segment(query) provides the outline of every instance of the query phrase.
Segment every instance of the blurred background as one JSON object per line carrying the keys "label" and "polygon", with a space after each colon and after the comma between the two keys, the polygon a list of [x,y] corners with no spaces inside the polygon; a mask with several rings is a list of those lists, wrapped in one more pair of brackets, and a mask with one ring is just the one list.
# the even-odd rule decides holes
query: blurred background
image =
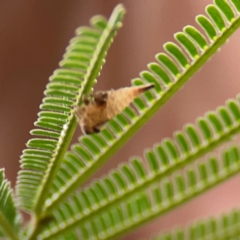
{"label": "blurred background", "polygon": [[[0,167],[6,167],[6,175],[14,187],[19,164],[19,157],[27,142],[30,137],[29,131],[33,128],[33,123],[37,118],[39,107],[48,78],[58,66],[66,47],[76,28],[81,25],[88,25],[90,17],[99,13],[108,17],[116,4],[123,3],[127,10],[123,26],[109,51],[107,59],[96,87],[99,90],[129,86],[131,79],[137,77],[140,71],[147,69],[146,65],[154,59],[154,55],[163,50],[162,45],[167,41],[174,41],[173,34],[189,24],[197,26],[194,19],[197,14],[204,14],[204,8],[211,0],[192,1],[188,0],[177,1],[173,0],[131,0],[113,1],[97,0],[61,0],[57,1],[49,0],[36,1],[28,0],[14,0],[8,1],[0,0],[0,146]],[[231,38],[230,42],[225,45],[185,86],[116,154],[108,162],[94,177],[98,177],[115,167],[121,162],[128,161],[129,157],[133,155],[143,156],[143,149],[151,147],[165,137],[171,137],[174,131],[181,129],[184,124],[194,122],[197,117],[202,115],[208,110],[214,110],[217,106],[222,105],[229,98],[235,97],[240,91],[240,46],[239,42],[240,32],[238,31]],[[240,193],[239,188],[240,176],[235,176],[227,182],[210,191],[161,218],[154,221],[122,239],[140,239],[145,238],[163,229],[168,229],[175,225],[182,225],[191,220],[201,217],[218,214],[240,205]],[[81,134],[79,128],[73,141]]]}

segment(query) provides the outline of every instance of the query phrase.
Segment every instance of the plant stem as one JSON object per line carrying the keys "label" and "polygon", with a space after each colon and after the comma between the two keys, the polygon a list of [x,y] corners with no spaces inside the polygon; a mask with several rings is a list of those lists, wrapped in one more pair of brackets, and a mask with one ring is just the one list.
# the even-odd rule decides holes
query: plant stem
{"label": "plant stem", "polygon": [[10,238],[8,239],[15,240],[20,240],[19,236],[17,234],[16,230],[11,226],[10,225],[8,221],[6,221],[6,219],[2,214],[0,211],[0,217],[1,227],[1,231],[2,231]]}

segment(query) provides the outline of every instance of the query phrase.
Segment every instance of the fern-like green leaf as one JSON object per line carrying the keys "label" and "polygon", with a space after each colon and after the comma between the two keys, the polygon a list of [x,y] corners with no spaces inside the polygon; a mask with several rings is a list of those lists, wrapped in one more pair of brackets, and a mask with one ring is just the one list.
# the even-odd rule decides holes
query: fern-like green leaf
{"label": "fern-like green leaf", "polygon": [[[148,172],[143,165],[143,161],[136,159],[132,160],[129,164],[123,164],[117,172],[122,175],[123,183],[119,179],[115,181],[119,183],[117,188],[123,191],[116,191],[114,187],[110,188],[107,179],[111,178],[111,175],[107,176],[104,181],[101,180],[94,183],[89,187],[92,189],[103,197],[98,200],[101,204],[97,205],[94,209],[84,216],[85,219],[106,210],[109,207],[117,204],[152,185],[156,183],[173,172],[187,165],[218,146],[222,144],[240,131],[240,126],[239,122],[240,118],[240,102],[233,99],[234,100],[228,100],[225,106],[218,107],[216,111],[207,113],[205,117],[199,117],[197,121],[197,126],[190,124],[186,125],[183,131],[179,131],[175,132],[175,140],[171,139],[164,139],[161,144],[156,144],[153,149],[149,149],[145,151],[145,157],[148,163]],[[88,152],[81,152],[85,149],[76,144],[74,147],[74,153],[68,153],[63,163],[66,164],[61,173],[61,178],[57,178],[54,186],[56,191],[60,188],[62,183],[66,181],[69,176],[69,172],[65,169],[71,169],[71,175],[75,174],[82,165],[76,165],[75,162],[82,163],[75,157],[79,155],[83,156]],[[103,189],[109,189],[107,195]],[[95,138],[100,137],[97,134]],[[89,155],[88,159],[91,159]],[[86,160],[88,155],[86,155]]]}
{"label": "fern-like green leaf", "polygon": [[[88,219],[91,219],[115,205],[125,201],[129,197],[146,189],[146,188],[155,184],[168,175],[195,160],[204,154],[214,149],[225,141],[229,140],[232,136],[240,131],[240,127],[239,123],[240,117],[240,102],[233,99],[227,101],[226,106],[222,107],[218,107],[217,111],[207,113],[205,117],[198,118],[199,131],[196,126],[190,124],[186,125],[184,131],[177,131],[175,134],[175,140],[167,139],[163,140],[161,144],[155,145],[154,150],[147,150],[145,154],[149,167],[149,171],[145,170],[142,161],[134,158],[130,164],[123,164],[119,169],[103,179],[92,184],[90,187],[79,193],[78,197],[73,196],[71,201],[78,205],[78,209],[72,209],[71,211],[76,213],[73,219],[79,219],[73,224],[80,224]],[[211,165],[214,172],[218,172],[218,167],[213,159]],[[181,179],[178,182],[179,188],[184,189]],[[196,180],[193,175],[192,182],[196,185]],[[84,196],[84,206],[81,206],[82,200],[82,196]],[[205,176],[204,168],[202,168],[202,176]],[[229,167],[232,164],[224,164]],[[78,214],[84,210],[84,214]],[[94,199],[93,203],[90,199]],[[57,210],[60,211],[61,207]],[[67,205],[72,206],[72,204]]]}
{"label": "fern-like green leaf", "polygon": [[45,93],[46,96],[43,101],[37,122],[34,124],[37,128],[31,131],[35,137],[27,142],[27,149],[23,151],[21,158],[21,165],[22,169],[19,174],[17,184],[17,194],[20,200],[21,207],[29,211],[34,211],[37,216],[41,210],[54,178],[77,125],[77,121],[74,115],[73,107],[80,104],[82,96],[89,93],[96,81],[105,58],[106,52],[110,45],[114,36],[121,25],[121,21],[125,12],[122,5],[118,5],[115,9],[108,22],[104,17],[100,16],[93,17],[91,20],[91,27],[82,27],[76,30],[77,36],[71,40],[63,59],[60,63],[60,69],[56,70],[50,78],[50,82],[47,86]]}
{"label": "fern-like green leaf", "polygon": [[10,184],[6,179],[5,181],[4,170],[0,168],[0,227],[1,235],[8,238],[9,239],[15,240],[20,239],[19,234],[20,236],[20,228],[21,218],[19,213],[15,205],[15,201],[14,201],[12,189],[11,190]]}
{"label": "fern-like green leaf", "polygon": [[199,220],[194,224],[192,224],[183,229],[181,228],[177,228],[169,232],[164,233],[158,236],[152,238],[152,240],[203,240],[201,239],[208,240],[214,240],[239,239],[240,229],[240,209],[236,209],[231,212],[226,214],[222,214],[220,217],[216,218],[212,217],[204,220]]}
{"label": "fern-like green leaf", "polygon": [[[49,196],[46,202],[45,214],[48,214],[71,193],[84,182],[111,156],[177,91],[181,88],[186,81],[208,60],[239,26],[240,19],[237,13],[238,6],[235,0],[231,2],[235,5],[236,9],[225,2],[228,6],[228,10],[224,9],[219,16],[218,6],[220,2],[216,1],[216,5],[211,5],[208,9],[216,9],[210,15],[213,20],[201,15],[196,18],[198,23],[206,33],[207,37],[202,34],[195,28],[191,26],[185,27],[183,32],[175,34],[175,38],[180,43],[181,47],[177,44],[169,42],[163,46],[167,53],[161,53],[156,55],[157,63],[150,63],[148,66],[150,71],[143,71],[140,78],[132,80],[134,85],[140,85],[148,82],[155,84],[155,90],[144,94],[144,97],[138,98],[134,101],[134,108],[128,107],[119,115],[111,121],[103,131],[96,135],[82,137],[79,144],[75,144],[72,148],[72,152],[67,153],[65,157],[51,191],[51,196]],[[184,151],[187,151],[187,147],[184,136],[178,136],[180,143],[185,147]],[[172,155],[176,155],[175,150],[171,146],[171,142],[166,142],[168,149]],[[204,126],[204,122],[200,120],[199,123],[205,134],[209,134]],[[217,26],[220,22],[225,24],[220,31]],[[189,131],[191,132],[194,139],[194,130],[189,127]],[[194,141],[199,141],[195,137]],[[186,54],[182,49],[186,50]]]}
{"label": "fern-like green leaf", "polygon": [[208,161],[199,163],[197,166],[189,168],[184,172],[176,173],[169,179],[163,179],[160,184],[156,184],[118,205],[113,207],[109,206],[104,212],[101,212],[85,219],[83,215],[87,215],[105,201],[113,196],[105,196],[111,192],[110,188],[115,189],[114,192],[118,192],[123,194],[127,186],[124,181],[124,171],[112,172],[111,177],[101,180],[106,182],[106,179],[111,186],[109,189],[107,184],[101,186],[100,182],[74,196],[71,200],[61,205],[54,213],[54,221],[46,227],[40,235],[40,239],[50,239],[57,236],[63,236],[77,228],[81,230],[81,239],[114,239],[127,232],[132,230],[153,219],[167,212],[211,188],[231,177],[239,172],[240,168],[240,148],[232,146],[223,153],[222,161],[217,160],[216,157],[209,158]]}

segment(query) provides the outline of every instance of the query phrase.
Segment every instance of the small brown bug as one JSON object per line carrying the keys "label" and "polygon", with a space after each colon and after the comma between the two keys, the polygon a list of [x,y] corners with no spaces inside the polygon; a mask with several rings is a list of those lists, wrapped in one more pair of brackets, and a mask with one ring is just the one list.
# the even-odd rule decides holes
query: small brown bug
{"label": "small brown bug", "polygon": [[91,134],[100,132],[100,127],[119,113],[123,111],[125,107],[129,105],[138,95],[154,87],[154,83],[141,86],[135,86],[122,88],[115,90],[105,91],[101,91],[93,93],[92,96],[88,96],[83,99],[83,105],[75,108],[75,114],[78,120],[81,129],[84,134]]}

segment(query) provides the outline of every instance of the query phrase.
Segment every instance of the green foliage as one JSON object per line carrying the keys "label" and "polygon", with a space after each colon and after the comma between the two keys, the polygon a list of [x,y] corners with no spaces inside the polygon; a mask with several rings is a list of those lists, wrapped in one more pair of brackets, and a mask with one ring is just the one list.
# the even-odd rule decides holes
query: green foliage
{"label": "green foliage", "polygon": [[[100,133],[80,137],[79,142],[72,145],[68,151],[70,142],[78,122],[74,114],[74,107],[81,104],[83,95],[91,93],[104,61],[108,49],[121,25],[125,11],[122,5],[116,6],[108,22],[103,16],[95,16],[90,20],[91,27],[82,27],[76,30],[76,35],[70,42],[60,66],[50,78],[35,126],[31,133],[34,137],[29,140],[21,158],[21,169],[18,176],[16,191],[20,207],[31,214],[31,219],[27,227],[20,232],[19,214],[14,204],[11,190],[7,181],[3,179],[3,171],[0,175],[0,224],[3,235],[10,239],[112,239],[122,235],[168,212],[238,173],[240,169],[240,146],[231,145],[223,149],[220,159],[213,154],[203,161],[198,159],[230,139],[240,131],[240,106],[239,99],[228,100],[225,106],[218,107],[216,111],[209,112],[197,119],[196,124],[186,124],[182,131],[175,131],[173,139],[167,138],[144,151],[144,159],[136,156],[107,175],[78,190],[89,178],[103,164],[119,149],[159,110],[222,45],[240,25],[240,1],[231,0],[231,4],[224,0],[215,0],[214,4],[207,6],[206,11],[209,17],[200,15],[195,18],[204,35],[194,26],[187,26],[174,35],[177,43],[167,42],[164,46],[165,53],[156,53],[156,61],[147,65],[149,70],[141,71],[140,77],[132,80],[133,85],[140,85],[154,82],[155,88],[138,98],[120,114],[110,121]],[[240,220],[236,211],[221,220],[206,221],[186,230],[180,230],[157,237],[157,239],[204,239],[205,235],[210,235],[209,239],[224,239],[228,237],[235,237],[238,232],[234,230],[232,235],[228,235],[227,230],[236,226]],[[224,230],[216,227],[222,220],[225,224]],[[207,224],[213,227],[209,231]]]}
{"label": "green foliage", "polygon": [[[119,207],[119,203],[126,204],[129,198],[142,193],[142,191],[155,187],[162,179],[172,177],[172,174],[196,160],[203,155],[226,141],[240,131],[240,126],[239,124],[240,116],[235,113],[240,112],[240,103],[234,100],[228,100],[226,106],[217,108],[217,111],[207,113],[205,117],[199,118],[197,122],[199,129],[194,125],[190,124],[186,125],[183,131],[177,131],[174,135],[174,139],[164,139],[160,144],[156,144],[153,149],[149,149],[145,150],[145,159],[149,166],[144,167],[142,158],[135,158],[128,164],[124,164],[110,174],[99,180],[94,182],[88,187],[69,198],[68,201],[58,207],[55,212],[55,216],[56,222],[54,226],[54,233],[46,228],[46,235],[54,236],[74,227],[81,225],[89,219],[95,219],[104,212],[109,212],[109,208],[113,207],[113,212]],[[218,163],[215,158],[209,159],[208,163],[199,165],[199,173],[190,169],[185,177],[177,176],[175,186],[180,190],[173,195],[182,195],[177,202],[173,201],[174,196],[168,198],[172,200],[172,205],[168,206],[162,198],[166,193],[157,193],[157,187],[154,193],[161,199],[160,203],[167,206],[166,212],[170,210],[176,205],[178,205],[178,201],[182,202],[188,200],[205,190],[219,183],[235,174],[239,171],[239,150],[236,148],[230,148],[223,156],[222,164]],[[160,206],[160,212],[156,212],[156,205],[148,207],[155,210],[152,217],[159,216],[164,211]],[[192,190],[196,185],[202,185],[199,189]],[[123,219],[129,223],[121,225],[130,227],[129,220]],[[226,125],[222,125],[221,122],[226,122]],[[51,223],[51,230],[54,223]],[[197,179],[198,174],[201,179]],[[79,211],[74,211],[77,207]],[[134,219],[134,224],[136,224],[136,219]],[[61,211],[61,218],[59,212],[59,211]],[[81,208],[81,214],[79,213]]]}
{"label": "green foliage", "polygon": [[[237,19],[232,19],[232,25],[226,26],[222,33],[215,37],[215,42],[208,44],[211,41],[205,37],[195,28],[191,26],[184,27],[184,32],[177,33],[175,37],[190,56],[186,56],[179,46],[173,43],[169,42],[164,45],[167,54],[163,53],[156,54],[156,58],[160,63],[150,63],[148,66],[150,71],[143,71],[140,78],[133,80],[133,84],[140,85],[147,82],[155,84],[155,90],[150,93],[146,93],[143,99],[137,98],[134,102],[134,107],[128,107],[120,114],[109,123],[107,128],[97,135],[91,136],[85,136],[80,139],[78,144],[73,145],[71,152],[67,153],[61,165],[58,173],[51,190],[51,194],[46,202],[45,209],[47,215],[65,198],[82,184],[105,162],[165,103],[202,65],[211,56],[233,31],[233,25],[239,26],[236,23]],[[208,21],[208,25],[200,21],[200,26],[208,32],[210,28],[215,29],[213,24]],[[178,65],[172,60],[171,55],[177,61]],[[200,16],[196,20],[207,18]],[[164,66],[171,72],[169,72],[162,67]],[[180,70],[179,65],[182,67]]]}
{"label": "green foliage", "polygon": [[[86,239],[101,236],[101,239],[112,239],[135,228],[152,219],[160,216],[189,200],[210,188],[220,183],[240,171],[240,152],[237,147],[233,147],[223,153],[222,162],[217,161],[216,157],[211,157],[208,161],[199,163],[195,168],[190,168],[184,173],[175,172],[171,177],[171,180],[165,178],[158,184],[154,184],[144,191],[140,191],[128,200],[125,195],[129,189],[133,189],[138,188],[138,182],[151,178],[147,176],[143,179],[135,179],[134,183],[130,186],[130,181],[123,180],[127,179],[123,165],[118,171],[114,171],[111,175],[106,178],[115,190],[110,193],[108,186],[105,182],[96,182],[89,187],[75,195],[67,202],[61,205],[54,213],[55,223],[49,224],[40,236],[43,239],[51,239],[52,237],[61,236],[66,232],[77,227],[82,226],[81,232],[86,232],[82,229],[88,228],[88,234],[79,238]],[[111,199],[115,198],[118,192],[123,198],[120,205],[113,206]],[[138,177],[135,175],[129,174],[133,180]],[[104,204],[104,210],[100,209]]]}
{"label": "green foliage", "polygon": [[184,229],[179,228],[172,231],[168,233],[162,234],[153,238],[152,240],[199,240],[203,239],[212,240],[239,239],[240,230],[239,226],[240,222],[240,212],[238,208],[229,213],[221,216],[217,218],[210,218],[205,220],[199,221],[191,225]]}
{"label": "green foliage", "polygon": [[0,236],[5,237],[16,240],[19,239],[20,233],[20,231],[21,217],[16,207],[14,198],[13,197],[13,192],[10,186],[10,183],[6,180],[5,179],[4,170],[0,168],[0,224]]}
{"label": "green foliage", "polygon": [[38,128],[31,131],[31,134],[37,137],[28,141],[27,145],[28,149],[24,150],[21,159],[21,166],[23,170],[19,172],[17,187],[17,193],[20,200],[21,207],[27,210],[39,213],[48,193],[63,157],[77,125],[77,121],[74,115],[73,107],[80,104],[82,96],[89,93],[96,81],[95,79],[98,75],[103,63],[106,52],[117,30],[121,25],[121,20],[124,13],[124,8],[120,5],[115,9],[108,23],[102,16],[96,16],[91,19],[91,27],[80,27],[76,32],[77,36],[71,40],[63,59],[60,63],[60,69],[56,70],[50,78],[50,83],[47,85],[45,93],[46,97],[43,99],[43,103],[40,107],[42,111],[39,113],[39,117],[35,124]]}

